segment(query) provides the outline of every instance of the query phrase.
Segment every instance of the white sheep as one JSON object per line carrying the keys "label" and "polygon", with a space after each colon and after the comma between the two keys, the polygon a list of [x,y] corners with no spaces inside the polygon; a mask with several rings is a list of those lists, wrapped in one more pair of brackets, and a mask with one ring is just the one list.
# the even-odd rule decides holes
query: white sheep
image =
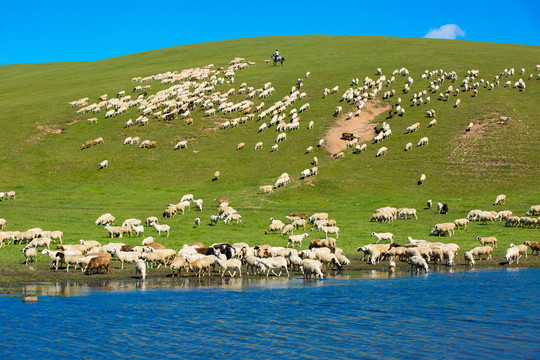
{"label": "white sheep", "polygon": [[263,142],[257,142],[255,145],[254,150],[257,150],[262,149],[263,145]]}
{"label": "white sheep", "polygon": [[429,144],[429,140],[428,137],[422,137],[417,144],[417,146],[424,146]]}
{"label": "white sheep", "polygon": [[97,165],[99,165],[99,169],[103,169],[108,167],[108,160],[104,160]]}
{"label": "white sheep", "polygon": [[412,142],[408,142],[405,147],[405,151],[407,151],[411,150],[413,145]]}
{"label": "white sheep", "polygon": [[393,243],[393,240],[394,234],[390,233],[379,233],[373,232],[372,231],[371,236],[375,236],[377,239],[377,244],[381,241],[386,240],[390,240],[390,243]]}
{"label": "white sheep", "polygon": [[134,230],[137,238],[140,234],[144,234],[144,227],[139,225],[134,225],[132,224],[131,226],[133,230],[133,232]]}
{"label": "white sheep", "polygon": [[497,196],[495,201],[493,205],[500,205],[505,204],[506,199],[506,195],[505,194],[501,194]]}
{"label": "white sheep", "polygon": [[335,226],[319,226],[319,229],[323,231],[325,233],[327,240],[328,238],[328,234],[336,234],[336,238],[339,238],[339,231],[340,231],[339,227]]}
{"label": "white sheep", "polygon": [[[267,258],[263,258],[258,261],[267,267],[267,276],[266,274],[267,278],[271,270],[275,276],[279,276],[282,274],[282,270],[285,269],[288,277],[290,277],[288,270],[287,264],[287,260],[285,258],[281,257],[277,257]],[[279,274],[276,274],[274,270],[279,269]]]}
{"label": "white sheep", "polygon": [[28,265],[29,260],[31,263],[33,257],[35,262],[36,260],[37,262],[37,255],[36,248],[34,247],[26,247],[22,249],[22,251],[26,259],[26,260],[25,264]]}
{"label": "white sheep", "polygon": [[427,263],[425,259],[421,256],[416,255],[409,258],[409,262],[411,263],[411,272],[412,274],[413,270],[417,273],[423,269],[426,273],[430,270]]}
{"label": "white sheep", "polygon": [[139,260],[141,255],[137,252],[127,251],[121,251],[117,248],[113,248],[112,250],[112,254],[116,256],[121,263],[121,269],[125,268],[124,267],[124,263],[135,263]]}
{"label": "white sheep", "polygon": [[136,263],[135,270],[137,278],[138,277],[143,280],[145,280],[146,276],[146,263],[143,259],[139,259]]}
{"label": "white sheep", "polygon": [[286,133],[279,133],[275,141],[276,143],[281,141],[285,141],[286,139]]}
{"label": "white sheep", "polygon": [[187,148],[188,148],[187,143],[187,141],[183,140],[184,141],[180,141],[175,145],[174,150],[182,149]]}
{"label": "white sheep", "polygon": [[155,223],[151,223],[150,226],[153,226],[156,230],[158,234],[159,238],[161,236],[161,232],[165,232],[167,233],[167,237],[169,237],[170,226],[168,225],[159,225]]}
{"label": "white sheep", "polygon": [[305,259],[300,262],[300,269],[303,274],[304,278],[305,279],[309,279],[313,276],[316,278],[323,279],[324,275],[321,269],[322,268],[322,264],[320,261],[311,259]]}
{"label": "white sheep", "polygon": [[519,258],[521,257],[520,250],[520,249],[514,246],[507,249],[505,256],[506,260],[510,263],[508,264],[511,265],[513,261],[516,261],[516,264],[519,264]]}
{"label": "white sheep", "polygon": [[309,237],[309,234],[305,233],[304,234],[298,235],[290,235],[289,238],[287,245],[288,248],[290,243],[292,246],[293,248],[297,243],[300,248],[302,243],[303,238],[308,237]]}
{"label": "white sheep", "polygon": [[425,174],[421,174],[421,176],[418,182],[418,185],[422,185],[425,181],[426,180],[426,176]]}
{"label": "white sheep", "polygon": [[224,276],[226,271],[228,272],[231,277],[235,277],[236,271],[238,271],[240,277],[242,277],[241,270],[241,260],[232,258],[233,259],[220,260],[222,259],[217,258],[214,263],[217,263],[222,269],[222,273],[221,277],[223,277]]}
{"label": "white sheep", "polygon": [[148,245],[154,244],[154,238],[152,237],[148,237],[146,238],[142,241],[142,245],[145,246],[150,246]]}
{"label": "white sheep", "polygon": [[385,155],[387,153],[388,149],[387,147],[381,147],[378,151],[376,155],[376,157],[379,157]]}

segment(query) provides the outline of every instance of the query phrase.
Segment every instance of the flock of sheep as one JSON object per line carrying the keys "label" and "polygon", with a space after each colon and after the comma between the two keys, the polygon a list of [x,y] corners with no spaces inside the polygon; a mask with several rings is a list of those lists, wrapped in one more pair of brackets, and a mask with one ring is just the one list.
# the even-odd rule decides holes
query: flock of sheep
{"label": "flock of sheep", "polygon": [[[246,274],[272,275],[279,276],[284,272],[290,277],[290,271],[296,270],[301,271],[306,278],[314,277],[323,278],[327,267],[339,269],[351,263],[336,245],[336,239],[327,237],[329,233],[338,236],[339,229],[335,225],[335,220],[328,220],[328,214],[318,213],[307,218],[307,214],[292,214],[286,217],[290,224],[285,225],[279,220],[272,219],[266,233],[278,231],[285,236],[302,227],[305,231],[308,223],[314,228],[325,233],[327,238],[312,240],[308,249],[298,251],[295,247],[301,247],[303,238],[308,237],[307,233],[300,235],[289,235],[286,246],[274,247],[265,244],[253,246],[243,243],[230,244],[220,243],[205,247],[202,243],[186,244],[179,249],[171,249],[160,243],[152,236],[144,238],[140,245],[132,246],[122,242],[111,242],[103,245],[97,240],[81,240],[76,244],[67,244],[62,241],[63,232],[59,231],[44,231],[39,228],[30,229],[24,232],[2,232],[1,243],[25,244],[22,250],[27,265],[33,261],[37,261],[38,254],[47,255],[51,260],[54,271],[64,266],[68,272],[71,267],[80,268],[83,273],[90,274],[95,272],[108,273],[113,260],[119,262],[122,270],[125,264],[135,263],[136,275],[144,279],[148,268],[167,266],[172,270],[172,276],[190,272],[200,277],[206,275],[211,276],[212,271],[219,271],[221,275],[242,276],[244,265]],[[159,219],[154,216],[148,217],[143,224],[142,220],[131,218],[124,220],[120,226],[113,226],[116,219],[112,214],[107,213],[98,217],[93,224],[103,226],[107,233],[107,237],[120,239],[125,236],[136,237],[143,236],[146,228],[153,227],[160,238],[162,233],[169,237],[170,225],[158,225]],[[241,224],[241,217],[229,204],[229,199],[214,199],[218,204],[217,215],[210,215],[210,225],[216,225],[220,219],[226,224],[236,220],[236,224]],[[191,208],[191,202],[202,213],[202,199],[195,199],[191,193],[183,196],[179,204],[172,204],[167,209],[174,208],[175,212]],[[198,217],[195,221],[196,228],[201,224]],[[58,240],[54,251],[50,248]],[[165,211],[164,217],[171,215]]]}
{"label": "flock of sheep", "polygon": [[[67,272],[71,266],[87,274],[95,272],[108,272],[112,261],[118,261],[122,270],[125,264],[134,263],[137,276],[144,279],[148,268],[166,266],[170,268],[173,276],[193,274],[199,277],[217,272],[223,276],[227,274],[232,277],[243,273],[280,276],[284,272],[289,276],[291,271],[298,270],[307,278],[323,278],[328,268],[340,270],[352,263],[337,245],[340,230],[335,219],[329,219],[328,213],[315,213],[310,216],[304,213],[294,213],[285,217],[285,222],[272,218],[264,231],[266,235],[276,233],[286,237],[281,246],[217,243],[206,248],[202,243],[186,244],[178,249],[168,248],[151,236],[143,238],[140,245],[134,246],[121,242],[111,242],[103,245],[95,240],[81,240],[76,244],[63,243],[63,231],[46,231],[36,228],[21,232],[15,231],[0,231],[0,247],[10,243],[25,245],[22,249],[26,264],[36,261],[39,253],[49,256],[52,261],[52,267],[57,270],[64,265]],[[453,243],[434,242],[407,237],[407,243],[397,245],[394,234],[373,232],[370,234],[377,239],[376,243],[359,247],[357,251],[364,254],[361,260],[373,265],[387,260],[390,272],[395,271],[397,260],[410,264],[412,272],[429,271],[429,263],[454,266],[459,258],[460,245]],[[162,235],[169,237],[170,226],[161,224],[156,216],[147,217],[145,221],[133,218],[125,219],[120,226],[113,226],[116,219],[112,214],[106,213],[97,218],[93,224],[104,227],[109,238],[143,237],[146,229],[153,227],[158,238]],[[471,210],[465,219],[457,219],[452,223],[435,224],[430,235],[451,235],[461,226],[466,231],[469,221],[484,221],[482,213],[492,214],[492,222],[505,220],[505,226],[514,226],[513,222],[509,222],[514,216],[510,210],[492,211]],[[499,244],[495,236],[477,236],[480,245],[462,253],[464,263],[473,267],[481,258],[491,259],[493,250]],[[209,225],[214,226],[221,220],[226,224],[241,224],[241,217],[236,210],[229,205],[229,199],[221,198],[213,200],[218,203],[217,215],[211,215]],[[370,221],[391,222],[398,219],[417,219],[416,209],[385,207],[376,210]],[[191,209],[192,203],[198,211],[203,212],[203,199],[194,199],[193,194],[185,194],[179,203],[169,205],[163,214],[163,218],[174,217],[176,213]],[[528,248],[537,254],[540,250],[540,242],[527,241],[523,244],[510,244],[505,256],[509,264],[518,263],[521,256],[527,257]],[[540,205],[530,206],[526,216],[519,218],[518,224],[536,228],[539,223]],[[311,235],[307,231],[323,233],[324,237],[311,240],[307,249],[301,249],[303,240]],[[503,205],[507,197],[501,193],[495,201],[494,206]],[[195,218],[195,227],[200,227],[200,218]],[[56,250],[50,250],[57,240]],[[0,218],[3,227],[7,221]],[[439,213],[443,204],[438,203]],[[304,231],[295,235],[294,231]]]}
{"label": "flock of sheep", "polygon": [[[63,232],[32,229],[22,232],[0,232],[0,244],[26,244],[22,250],[27,264],[37,260],[38,248],[43,248],[41,254],[50,256],[54,268],[75,266],[86,273],[108,272],[112,261],[118,261],[122,270],[125,263],[134,263],[137,275],[144,279],[148,268],[168,266],[175,275],[190,272],[200,277],[218,270],[221,275],[241,276],[245,265],[245,274],[281,275],[297,268],[307,278],[323,278],[327,268],[341,269],[351,263],[337,245],[340,229],[327,213],[305,214],[289,214],[285,222],[271,218],[264,234],[277,233],[287,237],[282,246],[217,243],[207,247],[200,243],[183,245],[180,249],[170,249],[143,234],[152,227],[158,237],[170,235],[171,226],[159,223],[158,217],[148,217],[145,222],[133,218],[125,220],[121,226],[114,226],[115,217],[108,213],[97,218],[94,224],[104,226],[107,237],[120,239],[126,236],[143,238],[141,245],[133,246],[120,242],[113,242],[103,245],[97,241],[84,241],[71,245],[62,243]],[[270,81],[258,89],[245,83],[222,92],[215,89],[217,85],[234,84],[235,72],[255,64],[236,57],[226,68],[203,67],[133,78],[133,82],[144,83],[153,81],[169,87],[151,94],[152,85],[136,85],[129,96],[124,89],[113,98],[104,93],[96,102],[89,104],[89,97],[68,103],[80,114],[106,112],[105,118],[114,118],[136,108],[140,115],[134,120],[130,118],[121,127],[128,128],[144,126],[153,121],[172,121],[180,117],[188,127],[196,121],[193,116],[199,113],[208,118],[220,115],[233,117],[219,125],[223,131],[254,121],[263,121],[254,137],[274,126],[279,133],[270,151],[277,152],[280,143],[288,140],[301,125],[301,115],[311,108],[307,101],[297,108],[294,104],[309,97],[302,89],[310,74],[298,79],[287,95],[265,108],[265,100],[276,94]],[[408,239],[408,244],[399,245],[394,242],[394,233],[373,233],[377,243],[359,247],[357,251],[365,253],[362,259],[373,265],[387,259],[391,272],[395,267],[395,260],[411,263],[411,269],[429,270],[428,262],[454,264],[460,248],[457,244]],[[428,88],[410,96],[410,106],[430,105],[432,93],[442,102],[449,101],[451,96],[457,97],[453,107],[460,107],[462,96],[467,93],[477,97],[480,89],[494,90],[503,78],[515,75],[515,69],[506,69],[490,81],[480,78],[478,70],[469,70],[459,86],[457,73],[440,70],[423,72],[419,80],[429,82]],[[352,79],[352,86],[343,93],[340,100],[357,110],[346,115],[349,119],[359,115],[367,102],[382,94],[383,100],[395,97],[395,89],[388,90],[399,75],[408,79],[402,90],[403,96],[410,93],[414,80],[406,68],[400,68],[387,77],[377,68],[378,78]],[[489,223],[504,219],[506,226],[538,227],[539,219],[531,217],[540,214],[540,205],[531,207],[526,217],[516,217],[509,210],[499,212],[472,210],[466,218],[434,225],[430,235],[452,236],[456,229],[466,229],[470,221]],[[386,207],[377,210],[369,220],[387,224],[399,219],[418,219],[416,209]],[[229,203],[228,199],[215,199],[218,203],[217,214],[210,216],[210,226],[218,223],[242,225],[242,217]],[[490,258],[498,239],[477,236],[481,245],[463,253],[464,261],[470,265],[483,256]],[[161,215],[167,219],[191,209],[192,204],[202,213],[204,201],[187,194],[176,204],[169,204]],[[527,252],[527,246],[538,253],[540,243],[527,242],[523,245],[510,246],[505,254],[510,265]],[[122,145],[137,145],[141,148],[157,148],[157,142],[129,135]],[[291,182],[291,176],[284,172],[273,185],[261,185],[260,190],[267,194]],[[376,145],[393,135],[390,125],[385,122],[376,128],[378,133],[372,140]],[[318,174],[319,159],[315,156],[306,169],[298,172],[301,180]],[[405,102],[400,96],[389,112],[389,118],[405,115]],[[359,136],[354,134],[346,146],[355,153],[366,151],[367,143],[359,144]],[[310,241],[308,249],[300,250],[304,239],[311,236],[306,232],[308,228],[325,235]],[[186,139],[173,139],[171,149],[180,150],[189,147]],[[105,143],[103,138],[83,142],[81,150]],[[430,108],[425,114],[431,119],[427,127],[437,126],[436,111]],[[329,99],[340,90],[338,85],[323,91],[323,98]],[[405,128],[406,134],[415,134],[422,127],[419,121]],[[522,91],[527,87],[521,77],[512,87]],[[308,148],[306,154],[325,145],[322,139]],[[418,147],[429,145],[429,137],[423,136],[416,142]],[[14,192],[0,193],[0,200],[15,198]],[[390,150],[385,146],[378,148],[377,157],[384,156]],[[253,151],[263,149],[263,141],[254,141]],[[448,212],[447,204],[438,204],[438,212]],[[506,196],[499,196],[494,205],[505,204]],[[100,170],[109,167],[108,159],[99,163]],[[336,116],[342,113],[344,107],[340,105],[333,111]],[[344,158],[345,151],[333,155],[334,159]],[[405,151],[412,151],[413,141],[405,145]],[[238,151],[245,149],[245,142],[236,145]],[[424,183],[427,177],[422,173],[418,184]],[[98,118],[89,118],[89,124],[97,124]],[[201,218],[195,218],[195,228],[200,226]],[[59,243],[54,250],[49,249],[56,239]],[[312,129],[314,124],[311,120],[305,128]],[[0,218],[0,224],[4,230],[5,220]],[[302,227],[303,234],[293,234]],[[246,96],[240,102],[237,96]],[[453,84],[444,87],[445,81]],[[214,177],[219,180],[219,170]],[[512,86],[508,80],[504,86]],[[475,125],[469,124],[467,131]]]}

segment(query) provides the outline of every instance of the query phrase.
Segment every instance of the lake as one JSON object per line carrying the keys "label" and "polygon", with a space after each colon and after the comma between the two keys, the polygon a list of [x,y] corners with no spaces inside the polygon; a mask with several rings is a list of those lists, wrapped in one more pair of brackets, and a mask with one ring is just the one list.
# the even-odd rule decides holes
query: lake
{"label": "lake", "polygon": [[[484,269],[462,272],[431,272],[427,275],[390,277],[385,272],[370,272],[328,278],[321,281],[305,281],[301,278],[237,279],[217,279],[199,282],[194,278],[174,280],[67,283],[37,284],[0,289],[0,320],[3,339],[0,345],[0,358],[8,359],[176,358],[180,359],[211,358],[253,359],[260,358],[303,358],[460,359],[489,358],[536,359],[540,357],[540,321],[538,301],[540,269]],[[22,294],[38,294],[38,303],[22,303]]]}

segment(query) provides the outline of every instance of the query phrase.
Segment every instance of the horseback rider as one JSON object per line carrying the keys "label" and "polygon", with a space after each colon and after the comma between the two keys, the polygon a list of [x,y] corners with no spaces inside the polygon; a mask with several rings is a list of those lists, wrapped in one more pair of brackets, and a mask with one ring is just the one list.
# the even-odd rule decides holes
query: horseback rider
{"label": "horseback rider", "polygon": [[279,57],[279,53],[278,49],[276,49],[274,54],[274,58],[278,58]]}

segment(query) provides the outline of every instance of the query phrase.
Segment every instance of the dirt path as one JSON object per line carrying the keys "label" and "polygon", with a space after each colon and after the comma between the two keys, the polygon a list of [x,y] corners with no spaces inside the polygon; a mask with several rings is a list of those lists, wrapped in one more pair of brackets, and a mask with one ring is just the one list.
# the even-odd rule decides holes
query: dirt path
{"label": "dirt path", "polygon": [[346,120],[348,111],[344,111],[334,126],[328,130],[324,137],[327,151],[333,154],[346,149],[347,140],[341,140],[342,133],[347,132],[360,136],[359,143],[371,140],[376,134],[374,128],[375,124],[370,124],[371,121],[382,113],[389,110],[391,106],[381,106],[378,102],[370,101],[366,103],[360,115],[360,116]]}

